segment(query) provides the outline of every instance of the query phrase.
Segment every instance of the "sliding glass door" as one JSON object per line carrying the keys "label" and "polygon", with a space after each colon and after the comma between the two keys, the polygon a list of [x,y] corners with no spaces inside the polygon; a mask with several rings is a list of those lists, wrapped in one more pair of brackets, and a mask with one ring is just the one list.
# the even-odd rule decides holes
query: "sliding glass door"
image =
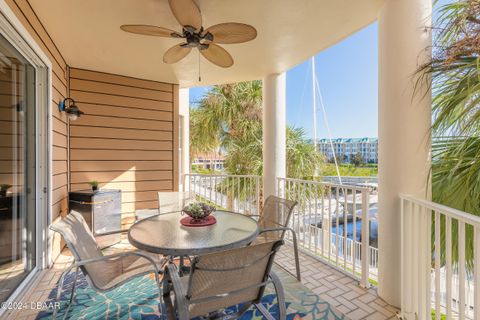
{"label": "sliding glass door", "polygon": [[35,80],[35,68],[0,34],[0,302],[4,302],[32,271],[36,265],[36,188],[36,166],[36,143]]}

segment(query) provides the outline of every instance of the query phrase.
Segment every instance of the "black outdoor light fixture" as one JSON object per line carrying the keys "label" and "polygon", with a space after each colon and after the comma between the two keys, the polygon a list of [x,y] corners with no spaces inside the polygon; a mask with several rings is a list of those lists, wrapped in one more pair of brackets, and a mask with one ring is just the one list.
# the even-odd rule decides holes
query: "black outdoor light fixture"
{"label": "black outdoor light fixture", "polygon": [[[66,112],[68,115],[69,119],[73,121],[80,117],[80,116],[85,113],[83,112],[76,106],[75,101],[71,98],[67,98],[60,102],[59,104],[59,108],[60,112]],[[68,107],[67,102],[70,102]]]}

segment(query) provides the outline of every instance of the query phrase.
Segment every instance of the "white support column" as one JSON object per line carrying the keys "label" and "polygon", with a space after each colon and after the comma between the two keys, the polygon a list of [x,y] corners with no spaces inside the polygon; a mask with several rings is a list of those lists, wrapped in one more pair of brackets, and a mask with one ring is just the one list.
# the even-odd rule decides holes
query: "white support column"
{"label": "white support column", "polygon": [[189,145],[190,147],[189,139],[190,135],[189,130],[189,112],[190,108],[189,99],[189,88],[180,88],[179,91],[179,113],[180,121],[179,128],[180,132],[179,134],[180,138],[179,143],[179,173],[180,175],[179,180],[180,186],[179,190],[182,190],[190,185],[183,186],[183,182],[184,174],[190,173],[190,158]]}
{"label": "white support column", "polygon": [[430,164],[430,140],[429,130],[431,123],[431,94],[423,83],[418,89],[418,94],[414,93],[416,69],[431,56],[431,35],[430,28],[432,7],[431,0],[386,0],[379,14],[379,185],[378,216],[379,223],[379,293],[387,302],[400,307],[401,291],[400,266],[400,204],[399,193],[406,193],[422,198],[430,198],[429,172]]}
{"label": "white support column", "polygon": [[284,72],[279,74],[272,74],[265,77],[263,81],[263,183],[264,199],[270,195],[277,195],[277,178],[286,176],[286,116],[285,112],[286,98],[286,77]]}

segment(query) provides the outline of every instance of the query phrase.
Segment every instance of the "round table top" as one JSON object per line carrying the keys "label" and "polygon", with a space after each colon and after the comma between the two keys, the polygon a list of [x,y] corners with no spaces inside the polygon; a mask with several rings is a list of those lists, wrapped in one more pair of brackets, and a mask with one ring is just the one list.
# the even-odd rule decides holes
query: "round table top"
{"label": "round table top", "polygon": [[185,216],[178,212],[169,213],[157,215],[140,221],[134,224],[130,229],[128,233],[128,238],[131,244],[137,248],[145,251],[167,255],[176,256],[199,255],[244,246],[253,241],[257,236],[259,232],[259,227],[256,221],[250,217],[240,214],[224,211],[216,211],[211,214],[215,216],[217,223],[211,226],[193,227],[186,227],[180,224],[180,220]]}

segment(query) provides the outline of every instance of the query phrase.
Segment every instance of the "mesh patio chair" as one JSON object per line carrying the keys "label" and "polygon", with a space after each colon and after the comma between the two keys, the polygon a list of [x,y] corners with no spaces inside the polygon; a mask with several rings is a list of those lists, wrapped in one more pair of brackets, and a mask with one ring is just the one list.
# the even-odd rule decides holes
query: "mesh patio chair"
{"label": "mesh patio chair", "polygon": [[177,211],[181,211],[189,202],[193,200],[190,196],[190,192],[158,192],[158,209],[140,209],[135,211],[135,217],[136,221],[138,221],[151,217],[155,215],[173,212]]}
{"label": "mesh patio chair", "polygon": [[295,231],[289,227],[289,223],[294,208],[298,203],[295,201],[285,199],[274,196],[269,196],[265,201],[263,209],[258,219],[258,223],[260,228],[260,232],[259,236],[255,241],[255,243],[282,239],[283,240],[287,231],[291,233],[293,242],[296,271],[296,276],[299,282],[301,279],[301,275],[300,270],[297,237]]}
{"label": "mesh patio chair", "polygon": [[[62,235],[75,260],[69,268],[62,274],[57,291],[56,301],[60,302],[63,285],[65,277],[71,270],[75,270],[74,280],[67,309],[65,312],[64,319],[66,318],[70,309],[75,293],[78,271],[79,268],[85,276],[88,283],[91,287],[100,292],[109,291],[127,282],[131,279],[138,276],[147,274],[154,273],[159,292],[160,303],[159,308],[161,314],[161,288],[159,280],[160,271],[156,264],[162,265],[157,256],[137,251],[125,252],[104,256],[97,244],[89,228],[81,214],[73,210],[69,215],[54,224],[50,225],[50,229]],[[56,319],[57,309],[54,309],[53,315],[53,319]]]}
{"label": "mesh patio chair", "polygon": [[160,214],[178,211],[180,211],[190,202],[195,200],[193,196],[192,196],[190,192],[158,192],[158,198],[159,212]]}
{"label": "mesh patio chair", "polygon": [[[278,276],[271,269],[275,254],[279,248],[283,244],[283,240],[279,240],[195,257],[192,262],[190,276],[179,277],[176,265],[168,264],[166,268],[163,283],[165,309],[168,319],[177,319],[184,320],[210,314],[209,319],[216,318],[225,318],[229,319],[238,318],[253,305],[268,319],[275,319],[260,302],[267,284],[273,283],[276,293],[280,320],[286,319],[286,309],[283,288]],[[217,311],[241,304],[237,313],[226,316]],[[172,295],[174,299],[175,303],[172,302]]]}

